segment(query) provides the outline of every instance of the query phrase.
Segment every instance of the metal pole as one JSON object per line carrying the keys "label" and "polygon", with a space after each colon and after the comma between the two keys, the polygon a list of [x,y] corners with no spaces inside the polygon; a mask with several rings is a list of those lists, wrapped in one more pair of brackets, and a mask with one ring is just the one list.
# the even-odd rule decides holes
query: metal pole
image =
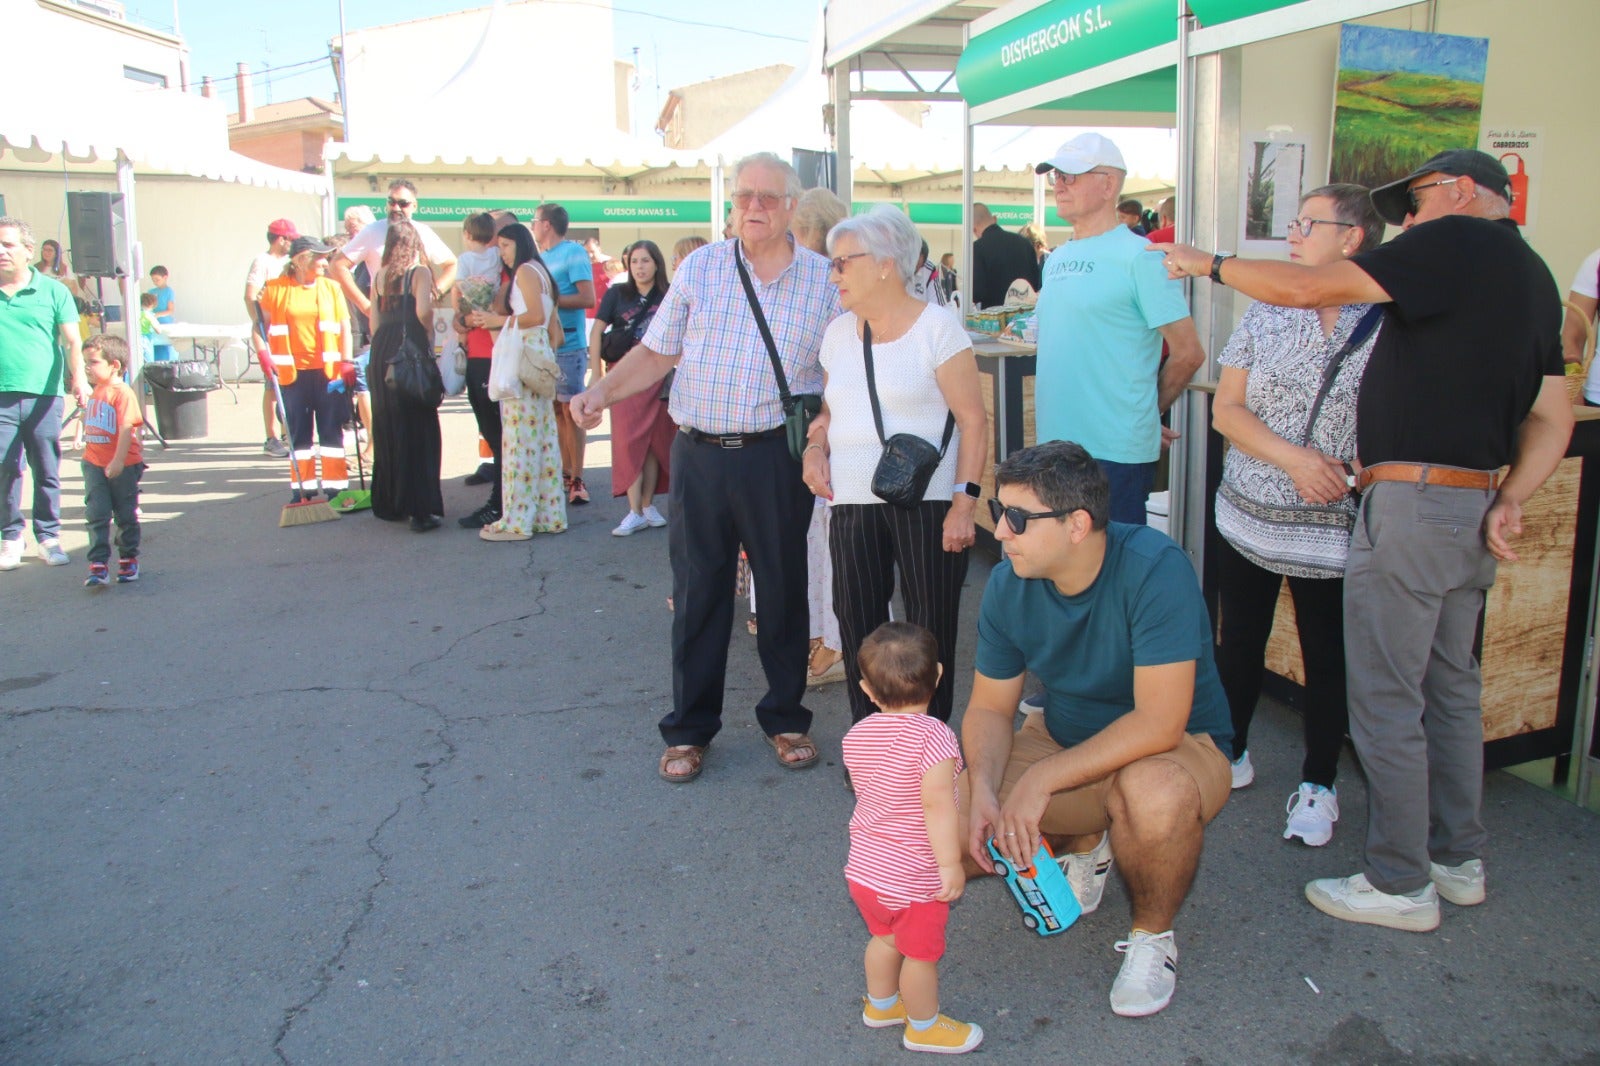
{"label": "metal pole", "polygon": [[347,51],[344,4],[343,0],[338,1],[339,31],[339,63],[338,67],[340,100],[343,125],[343,140],[347,143],[351,143],[350,108],[346,75]]}
{"label": "metal pole", "polygon": [[850,121],[851,115],[851,94],[849,78],[849,64],[845,63],[832,69],[832,99],[834,111],[835,193],[845,204],[848,210],[852,210],[853,198],[853,169]]}
{"label": "metal pole", "polygon": [[[1179,434],[1170,451],[1168,470],[1168,530],[1187,550],[1198,571],[1204,551],[1188,521],[1193,469],[1204,469],[1204,417],[1195,417],[1200,396],[1185,390],[1171,407],[1171,428]],[[1194,62],[1189,53],[1189,34],[1194,21],[1188,12],[1186,0],[1178,0],[1178,60],[1176,84],[1176,127],[1178,165],[1175,183],[1175,221],[1178,242],[1189,242],[1193,238],[1194,154]],[[1184,283],[1192,310],[1195,286],[1193,280]],[[1204,488],[1193,496],[1204,507]],[[1198,527],[1203,531],[1203,517]]]}

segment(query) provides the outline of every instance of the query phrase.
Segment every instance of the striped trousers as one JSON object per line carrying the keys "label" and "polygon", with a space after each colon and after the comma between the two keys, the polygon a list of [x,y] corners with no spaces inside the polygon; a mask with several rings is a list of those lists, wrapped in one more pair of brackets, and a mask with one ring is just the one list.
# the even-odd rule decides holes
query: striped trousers
{"label": "striped trousers", "polygon": [[928,713],[947,722],[952,710],[960,598],[968,567],[968,551],[948,552],[942,548],[942,526],[952,505],[951,500],[925,501],[909,510],[886,504],[841,504],[832,507],[830,538],[835,611],[840,627],[852,721],[860,721],[876,709],[859,686],[861,677],[856,653],[865,637],[889,618],[889,605],[894,591],[896,565],[900,570],[906,621],[922,626],[934,633],[944,671]]}

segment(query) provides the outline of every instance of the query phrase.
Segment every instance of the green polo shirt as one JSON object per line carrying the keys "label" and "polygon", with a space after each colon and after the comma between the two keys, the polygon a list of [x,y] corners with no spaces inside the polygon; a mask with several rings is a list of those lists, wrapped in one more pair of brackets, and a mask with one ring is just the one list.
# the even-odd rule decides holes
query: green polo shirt
{"label": "green polo shirt", "polygon": [[42,396],[54,396],[63,394],[65,379],[65,352],[60,342],[60,325],[78,322],[75,302],[65,285],[30,268],[30,276],[24,286],[11,295],[0,290],[0,392],[14,392]]}

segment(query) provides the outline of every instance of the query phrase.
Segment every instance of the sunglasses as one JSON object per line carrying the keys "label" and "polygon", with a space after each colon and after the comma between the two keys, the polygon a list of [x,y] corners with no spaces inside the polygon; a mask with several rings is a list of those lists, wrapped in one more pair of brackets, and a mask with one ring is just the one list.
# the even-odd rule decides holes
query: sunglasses
{"label": "sunglasses", "polygon": [[387,199],[387,204],[394,207],[405,208],[415,206],[415,202],[407,199],[399,199],[391,197]]}
{"label": "sunglasses", "polygon": [[771,210],[789,201],[790,197],[785,194],[778,194],[741,190],[733,193],[731,198],[734,204],[742,210],[747,209],[754,203],[758,203],[764,209]]}
{"label": "sunglasses", "polygon": [[1073,513],[1073,509],[1029,513],[1021,508],[1004,506],[997,498],[989,498],[988,505],[992,521],[997,527],[1003,518],[1014,534],[1021,536],[1025,532],[1029,521],[1036,519],[1064,517]]}
{"label": "sunglasses", "polygon": [[1461,177],[1456,177],[1423,184],[1407,189],[1407,196],[1411,207],[1412,213],[1416,213],[1420,208],[1420,199],[1417,194],[1423,190],[1438,186],[1457,184]]}

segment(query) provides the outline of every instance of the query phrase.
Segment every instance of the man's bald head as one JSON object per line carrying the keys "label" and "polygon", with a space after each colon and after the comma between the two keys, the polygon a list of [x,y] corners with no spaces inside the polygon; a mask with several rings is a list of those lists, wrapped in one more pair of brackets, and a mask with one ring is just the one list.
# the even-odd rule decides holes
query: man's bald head
{"label": "man's bald head", "polygon": [[985,230],[996,222],[995,217],[985,203],[973,203],[973,230],[975,236],[981,236]]}

